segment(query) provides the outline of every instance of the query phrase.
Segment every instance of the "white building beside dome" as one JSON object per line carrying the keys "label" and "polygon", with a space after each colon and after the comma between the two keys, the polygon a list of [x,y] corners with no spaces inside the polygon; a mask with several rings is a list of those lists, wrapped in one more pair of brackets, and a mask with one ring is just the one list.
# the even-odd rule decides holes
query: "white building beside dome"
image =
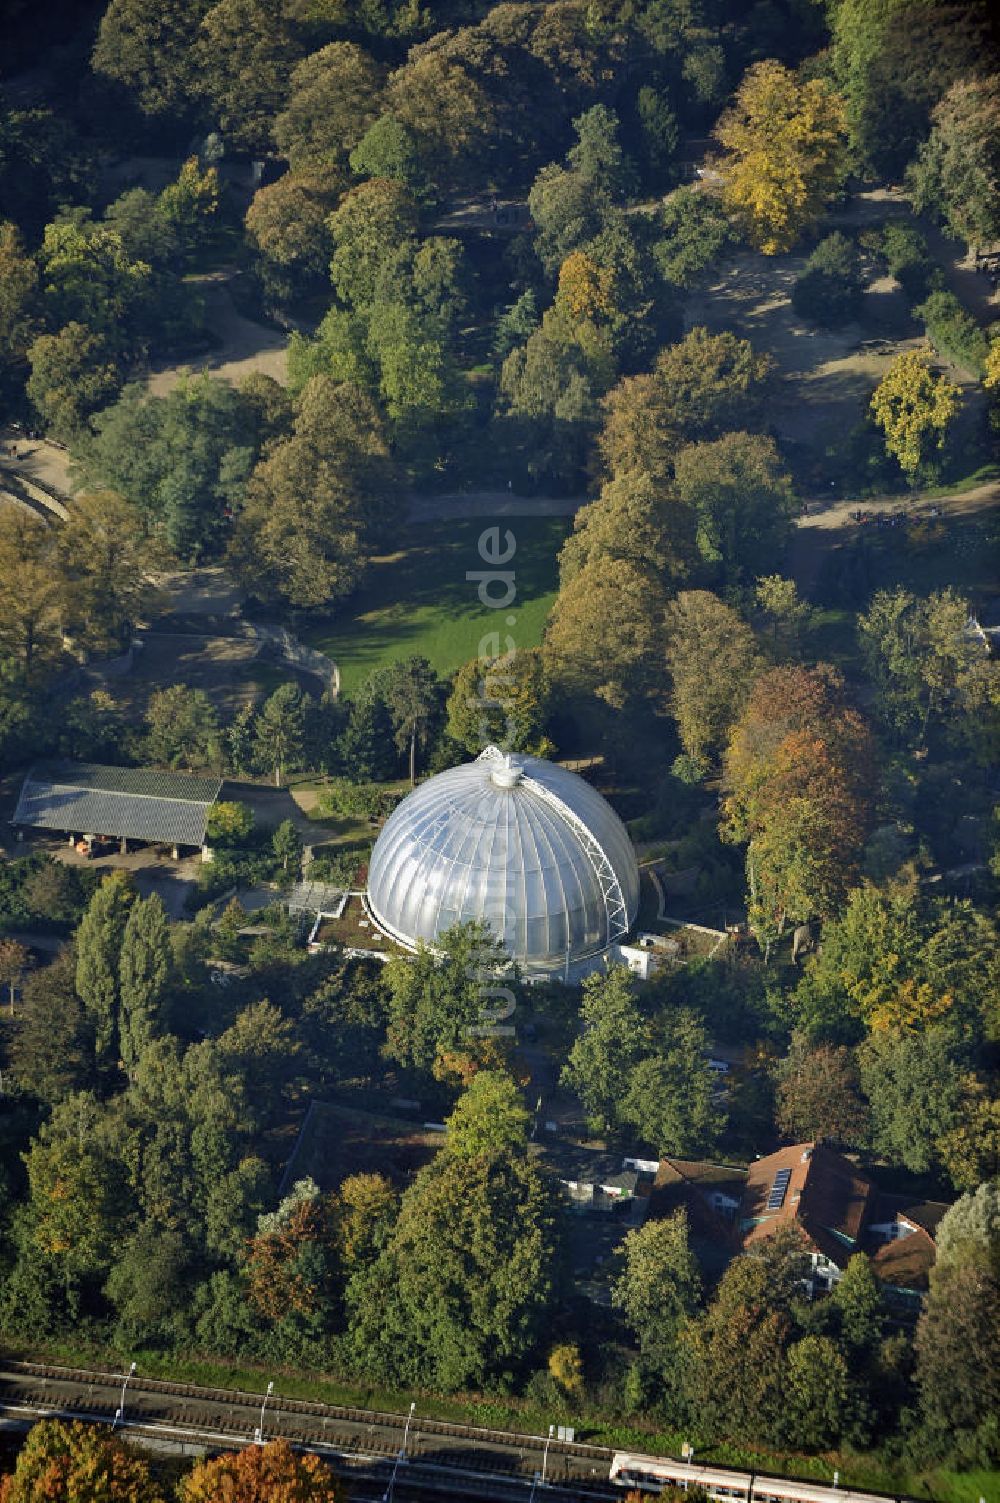
{"label": "white building beside dome", "polygon": [[490,746],[477,760],[432,777],[404,799],[387,821],[376,842],[370,861],[367,904],[375,924],[403,947],[434,946],[439,935],[457,923],[482,919],[528,975],[577,975],[621,943],[635,920],[639,896],[639,870],[628,832],[607,801],[579,776],[556,764],[522,754],[505,755]]}

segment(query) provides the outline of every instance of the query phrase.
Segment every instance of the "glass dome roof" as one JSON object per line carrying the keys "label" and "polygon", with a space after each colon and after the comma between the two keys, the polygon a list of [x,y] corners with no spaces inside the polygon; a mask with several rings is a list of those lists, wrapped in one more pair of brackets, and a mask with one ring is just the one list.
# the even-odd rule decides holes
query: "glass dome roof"
{"label": "glass dome roof", "polygon": [[579,776],[555,764],[525,755],[504,755],[491,746],[478,759],[435,776],[408,795],[388,819],[374,846],[369,869],[368,903],[375,922],[405,946],[414,948],[419,940],[432,945],[439,934],[458,922],[482,918],[527,971],[558,972],[625,937],[638,907],[639,879],[636,857],[624,825],[605,800]]}

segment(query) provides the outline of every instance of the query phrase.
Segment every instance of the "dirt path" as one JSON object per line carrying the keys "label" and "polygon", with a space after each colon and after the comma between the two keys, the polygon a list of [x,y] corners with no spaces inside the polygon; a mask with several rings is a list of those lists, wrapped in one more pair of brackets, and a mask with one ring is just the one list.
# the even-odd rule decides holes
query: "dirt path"
{"label": "dirt path", "polygon": [[938,498],[927,498],[920,495],[884,497],[862,501],[850,500],[827,504],[823,500],[807,503],[809,510],[799,519],[789,554],[788,572],[795,580],[803,597],[808,599],[828,556],[853,538],[863,525],[855,521],[854,514],[859,510],[869,513],[893,513],[903,511],[909,514],[931,515],[931,508],[938,508],[942,519],[976,516],[1000,508],[1000,482],[992,481],[956,495]]}
{"label": "dirt path", "polygon": [[219,342],[215,349],[184,364],[162,364],[153,370],[147,380],[147,389],[155,395],[165,395],[176,386],[184,374],[190,371],[206,371],[215,377],[236,383],[254,372],[268,375],[283,385],[287,383],[287,337],[285,333],[247,319],[235,308],[229,286],[230,273],[213,273],[197,279],[204,298],[207,326]]}
{"label": "dirt path", "polygon": [[409,498],[409,522],[414,523],[436,520],[457,520],[480,517],[487,518],[555,516],[573,516],[588,498],[524,497],[508,491],[477,491],[468,493],[457,493],[434,496],[411,494]]}

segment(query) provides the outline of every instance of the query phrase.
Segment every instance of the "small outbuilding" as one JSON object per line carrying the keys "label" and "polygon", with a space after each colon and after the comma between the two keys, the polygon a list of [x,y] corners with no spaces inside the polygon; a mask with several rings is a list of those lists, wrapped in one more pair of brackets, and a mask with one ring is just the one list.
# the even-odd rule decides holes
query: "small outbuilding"
{"label": "small outbuilding", "polygon": [[25,778],[12,823],[15,827],[40,829],[65,834],[72,841],[116,840],[124,851],[130,841],[171,846],[178,855],[182,847],[206,849],[206,829],[210,810],[219,795],[223,780],[169,771],[66,762],[34,764]]}

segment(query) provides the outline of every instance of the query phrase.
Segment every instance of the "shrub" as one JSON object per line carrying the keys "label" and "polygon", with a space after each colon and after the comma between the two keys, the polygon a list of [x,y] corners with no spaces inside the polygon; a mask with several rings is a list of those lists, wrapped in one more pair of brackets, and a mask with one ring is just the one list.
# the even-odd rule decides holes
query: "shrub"
{"label": "shrub", "polygon": [[931,258],[925,237],[912,226],[890,222],[885,227],[882,237],[881,253],[889,273],[898,281],[911,302],[924,298],[943,285],[943,275]]}
{"label": "shrub", "polygon": [[973,374],[981,376],[984,372],[988,353],[988,343],[986,335],[973,317],[967,313],[955,295],[948,291],[933,291],[923,303],[914,308],[914,315],[925,324],[927,334],[937,353]]}
{"label": "shrub", "polygon": [[844,234],[834,233],[820,242],[809,257],[804,270],[795,283],[792,294],[792,306],[800,316],[824,327],[832,328],[840,326],[859,316],[863,291],[863,282],[857,247]]}
{"label": "shrub", "polygon": [[378,819],[386,817],[401,799],[402,795],[377,784],[355,784],[344,778],[330,779],[318,795],[317,806],[321,815],[325,817]]}
{"label": "shrub", "polygon": [[227,847],[236,846],[245,843],[253,830],[254,818],[252,809],[244,803],[236,801],[224,801],[214,804],[209,810],[206,832],[210,844]]}

